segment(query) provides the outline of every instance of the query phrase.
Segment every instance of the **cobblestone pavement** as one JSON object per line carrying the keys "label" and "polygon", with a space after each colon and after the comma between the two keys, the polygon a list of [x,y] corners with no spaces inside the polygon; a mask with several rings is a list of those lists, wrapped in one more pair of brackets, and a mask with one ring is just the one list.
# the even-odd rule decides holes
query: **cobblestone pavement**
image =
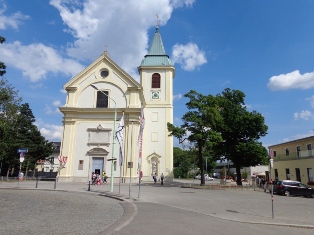
{"label": "cobblestone pavement", "polygon": [[74,192],[56,191],[1,189],[0,194],[0,234],[30,234],[34,235],[51,234],[60,234],[65,235],[76,234],[99,234],[107,228],[123,215],[123,209],[118,200],[100,196],[94,193],[87,196],[86,193]]}

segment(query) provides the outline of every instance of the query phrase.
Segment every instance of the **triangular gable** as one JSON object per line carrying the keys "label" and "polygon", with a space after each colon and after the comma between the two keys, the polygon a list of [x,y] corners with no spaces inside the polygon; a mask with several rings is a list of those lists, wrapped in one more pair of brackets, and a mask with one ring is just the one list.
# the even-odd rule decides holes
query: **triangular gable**
{"label": "triangular gable", "polygon": [[111,68],[114,73],[125,83],[126,83],[128,87],[131,87],[136,88],[142,90],[141,85],[126,72],[120,67],[105,53],[104,53],[96,60],[82,71],[71,79],[64,85],[64,89],[78,87],[79,85],[82,81],[82,79],[85,79],[90,76],[96,72],[98,72],[94,70],[101,65],[103,63],[107,66]]}

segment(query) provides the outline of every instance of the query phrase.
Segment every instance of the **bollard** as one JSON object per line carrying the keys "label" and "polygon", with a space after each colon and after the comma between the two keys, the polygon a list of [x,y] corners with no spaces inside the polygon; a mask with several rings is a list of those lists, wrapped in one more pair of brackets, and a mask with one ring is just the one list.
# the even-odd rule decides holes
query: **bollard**
{"label": "bollard", "polygon": [[38,186],[38,176],[36,176],[36,189]]}
{"label": "bollard", "polygon": [[56,186],[57,178],[55,178],[54,186],[54,190],[56,190]]}
{"label": "bollard", "polygon": [[88,191],[90,191],[90,180],[88,186]]}

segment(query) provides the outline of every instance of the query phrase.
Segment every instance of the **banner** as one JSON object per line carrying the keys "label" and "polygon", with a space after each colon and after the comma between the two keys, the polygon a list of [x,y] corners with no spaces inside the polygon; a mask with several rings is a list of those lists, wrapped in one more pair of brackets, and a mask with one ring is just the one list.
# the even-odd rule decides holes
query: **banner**
{"label": "banner", "polygon": [[119,143],[119,163],[121,167],[123,163],[123,137],[124,121],[124,112],[123,114],[120,121],[118,128],[116,132],[116,137]]}
{"label": "banner", "polygon": [[140,127],[138,139],[138,155],[139,153],[138,160],[138,171],[142,170],[141,169],[142,161],[142,151],[143,137],[143,133],[145,122],[143,107],[142,107],[140,119],[139,122],[140,120]]}

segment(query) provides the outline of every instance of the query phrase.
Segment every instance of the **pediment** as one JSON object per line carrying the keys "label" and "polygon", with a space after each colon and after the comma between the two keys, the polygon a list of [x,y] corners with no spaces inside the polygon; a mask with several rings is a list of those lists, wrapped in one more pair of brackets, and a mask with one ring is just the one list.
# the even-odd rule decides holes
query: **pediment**
{"label": "pediment", "polygon": [[88,151],[87,154],[90,155],[103,155],[107,156],[109,152],[102,148],[97,148],[99,147],[95,148],[94,148]]}
{"label": "pediment", "polygon": [[87,80],[101,80],[102,72],[105,68],[110,73],[111,79],[108,81],[119,83],[123,86],[137,88],[141,89],[141,85],[126,72],[113,61],[108,55],[104,53],[96,60],[82,71],[71,79],[70,81],[63,86],[66,90],[75,89],[73,88],[78,87],[82,84]]}

